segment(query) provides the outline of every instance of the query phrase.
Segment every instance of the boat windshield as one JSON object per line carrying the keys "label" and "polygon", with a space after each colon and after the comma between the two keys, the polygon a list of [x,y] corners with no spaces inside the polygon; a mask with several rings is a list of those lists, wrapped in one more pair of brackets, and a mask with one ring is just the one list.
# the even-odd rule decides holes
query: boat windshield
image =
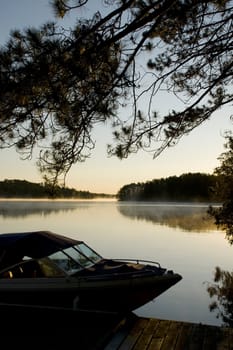
{"label": "boat windshield", "polygon": [[78,245],[64,249],[63,251],[59,251],[50,255],[49,256],[49,260],[50,259],[58,266],[64,271],[68,274],[73,274],[82,269],[90,267],[98,261],[99,261],[103,258],[99,255],[84,243],[83,243],[78,244]]}
{"label": "boat windshield", "polygon": [[73,247],[76,249],[82,254],[94,263],[96,263],[102,260],[102,256],[101,256],[88,246],[84,243],[83,242]]}

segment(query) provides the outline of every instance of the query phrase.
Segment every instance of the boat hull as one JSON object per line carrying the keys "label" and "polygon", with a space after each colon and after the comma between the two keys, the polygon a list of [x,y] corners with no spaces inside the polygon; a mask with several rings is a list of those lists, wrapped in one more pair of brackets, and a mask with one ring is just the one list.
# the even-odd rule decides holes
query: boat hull
{"label": "boat hull", "polygon": [[49,279],[45,278],[27,279],[14,279],[6,281],[0,281],[0,303],[30,306],[62,308],[86,311],[94,311],[116,313],[126,313],[134,310],[152,300],[181,280],[180,274],[166,274],[159,276],[150,275],[128,278],[122,278],[118,275],[111,279],[101,278],[76,278],[74,277],[62,279]]}

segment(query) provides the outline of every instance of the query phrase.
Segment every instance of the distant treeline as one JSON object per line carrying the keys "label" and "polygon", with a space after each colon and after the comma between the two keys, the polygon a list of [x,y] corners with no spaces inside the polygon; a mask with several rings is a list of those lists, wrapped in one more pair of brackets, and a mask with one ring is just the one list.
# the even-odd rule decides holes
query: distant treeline
{"label": "distant treeline", "polygon": [[173,176],[165,178],[157,179],[143,183],[132,183],[122,187],[117,194],[118,200],[123,201],[197,201],[201,202],[206,201],[218,201],[213,192],[213,188],[216,180],[216,176],[202,173],[188,173],[180,176]]}
{"label": "distant treeline", "polygon": [[57,186],[52,192],[50,187],[44,184],[36,183],[29,182],[25,180],[9,180],[0,181],[0,197],[3,198],[49,198],[53,197],[58,198],[65,198],[88,199],[93,199],[98,197],[107,198],[114,197],[111,195],[100,193],[92,193],[88,191],[78,191],[72,188],[61,187]]}

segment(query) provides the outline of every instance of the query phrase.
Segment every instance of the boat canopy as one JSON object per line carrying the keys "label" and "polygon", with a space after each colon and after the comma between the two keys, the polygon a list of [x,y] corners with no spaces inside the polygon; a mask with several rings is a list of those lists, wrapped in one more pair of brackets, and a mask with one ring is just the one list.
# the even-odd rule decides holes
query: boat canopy
{"label": "boat canopy", "polygon": [[44,257],[49,255],[57,251],[82,243],[83,242],[71,238],[56,234],[52,232],[48,231],[35,231],[33,232],[7,233],[0,234],[0,270],[17,263],[21,261],[25,256],[36,259]]}

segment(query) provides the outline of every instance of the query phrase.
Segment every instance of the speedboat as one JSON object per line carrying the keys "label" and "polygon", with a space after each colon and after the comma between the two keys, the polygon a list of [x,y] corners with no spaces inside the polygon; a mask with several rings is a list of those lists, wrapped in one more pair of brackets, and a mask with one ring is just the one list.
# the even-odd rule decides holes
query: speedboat
{"label": "speedboat", "polygon": [[0,305],[19,306],[38,308],[50,308],[113,313],[120,314],[130,312],[138,308],[157,297],[182,279],[181,275],[160,266],[158,262],[135,260],[108,259],[103,257],[83,241],[78,240],[48,231],[37,231],[33,232],[8,233],[0,234]]}

